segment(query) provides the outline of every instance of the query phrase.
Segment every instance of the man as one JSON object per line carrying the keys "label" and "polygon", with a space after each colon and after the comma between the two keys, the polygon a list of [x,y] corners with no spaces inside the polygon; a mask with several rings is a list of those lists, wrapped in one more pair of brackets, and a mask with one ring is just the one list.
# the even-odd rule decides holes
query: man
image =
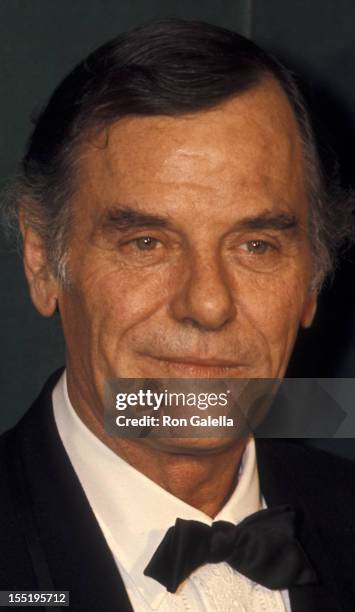
{"label": "man", "polygon": [[[141,28],[106,44],[79,65],[58,87],[37,123],[23,162],[23,174],[16,188],[16,207],[23,239],[24,264],[33,303],[42,315],[50,316],[59,309],[66,341],[66,370],[51,377],[42,394],[18,426],[3,437],[1,589],[70,591],[70,610],[248,610],[337,611],[354,609],[353,558],[355,551],[353,514],[355,469],[352,463],[290,442],[213,436],[188,438],[151,437],[135,439],[108,436],[103,425],[104,387],[109,378],[283,378],[299,328],[312,325],[321,283],[331,268],[334,252],[349,227],[348,205],[333,202],[322,177],[310,124],[300,95],[288,72],[255,45],[236,34],[205,24],[169,20]],[[192,545],[180,562],[185,567],[211,537],[211,551],[189,572],[177,567],[181,580],[161,577],[179,555],[177,548],[159,558],[154,555],[168,532],[176,537],[182,524]],[[232,537],[253,540],[233,566],[219,551],[230,545],[222,532],[246,521]],[[270,540],[284,521],[289,540],[281,539],[276,550]],[[266,515],[275,525],[257,530]],[[290,519],[294,512],[297,517],[297,531]],[[282,578],[286,567],[291,567],[289,578]]]}

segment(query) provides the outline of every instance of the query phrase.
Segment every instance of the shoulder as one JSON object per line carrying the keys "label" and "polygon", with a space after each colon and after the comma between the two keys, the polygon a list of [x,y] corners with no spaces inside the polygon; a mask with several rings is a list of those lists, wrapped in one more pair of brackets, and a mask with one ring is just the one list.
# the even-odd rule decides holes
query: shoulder
{"label": "shoulder", "polygon": [[[43,450],[48,429],[46,421],[46,415],[50,414],[51,394],[62,370],[53,375],[47,382],[40,396],[15,426],[0,436],[0,587],[12,589],[19,585],[23,588],[31,589],[35,583],[35,579],[26,539],[27,535],[19,496],[18,465],[24,465],[25,474],[31,473],[32,481],[39,479],[39,471],[32,468],[46,460]],[[30,480],[25,477],[25,486],[30,490]]]}
{"label": "shoulder", "polygon": [[259,470],[261,481],[265,483],[267,489],[270,483],[272,491],[276,490],[284,497],[291,497],[295,500],[302,500],[316,512],[320,522],[326,521],[328,525],[333,521],[340,523],[342,528],[354,528],[355,484],[355,462],[327,451],[312,447],[303,443],[290,440],[258,439],[256,443]]}
{"label": "shoulder", "polygon": [[283,504],[289,504],[298,509],[299,524],[301,541],[316,568],[327,581],[331,579],[336,581],[340,591],[348,592],[351,601],[355,601],[354,569],[355,549],[355,463],[332,453],[309,446],[294,440],[256,439],[258,469],[261,490],[268,506]]}
{"label": "shoulder", "polygon": [[[334,443],[334,451],[330,451],[317,448],[305,443],[302,439],[271,439],[261,438],[256,440],[257,449],[262,454],[266,453],[272,460],[278,462],[281,458],[285,463],[285,467],[288,465],[293,467],[302,468],[308,466],[308,468],[322,467],[342,473],[355,474],[355,462],[349,459],[339,456],[335,450],[335,440]],[[331,450],[331,440],[328,445]]]}
{"label": "shoulder", "polygon": [[346,484],[350,484],[353,491],[355,494],[355,462],[349,459],[340,456],[336,454],[334,444],[334,452],[331,452],[313,447],[307,444],[302,440],[276,439],[256,439],[256,446],[259,465],[262,469],[262,463],[267,462],[273,470],[289,477],[293,474],[296,476],[302,476],[302,480],[306,481],[309,480],[322,482],[332,480],[334,486],[341,488]]}
{"label": "shoulder", "polygon": [[19,585],[23,588],[31,589],[35,583],[32,567],[28,553],[25,537],[16,505],[14,501],[11,448],[14,442],[14,429],[4,434],[0,438],[0,546],[0,584],[2,589],[11,589]]}

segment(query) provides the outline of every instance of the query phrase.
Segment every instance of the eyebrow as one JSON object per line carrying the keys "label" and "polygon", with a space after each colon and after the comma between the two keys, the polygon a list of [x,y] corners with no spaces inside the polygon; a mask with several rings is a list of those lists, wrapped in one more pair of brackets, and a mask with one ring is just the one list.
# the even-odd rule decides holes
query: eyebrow
{"label": "eyebrow", "polygon": [[235,224],[235,228],[246,230],[261,230],[265,229],[283,231],[297,229],[299,226],[299,222],[295,214],[282,212],[277,213],[266,211],[258,215],[249,217],[242,219]]}
{"label": "eyebrow", "polygon": [[101,221],[102,228],[115,229],[119,231],[122,231],[133,228],[148,227],[167,227],[170,223],[167,217],[148,213],[144,213],[128,206],[118,206],[120,207],[111,208],[106,211]]}
{"label": "eyebrow", "polygon": [[[102,229],[113,229],[119,231],[125,231],[133,228],[156,227],[167,228],[172,227],[171,219],[165,216],[142,212],[129,206],[118,206],[106,210],[100,224]],[[299,225],[298,219],[294,214],[285,212],[273,212],[267,210],[259,214],[243,218],[234,224],[234,231],[243,230],[243,231],[252,230],[269,230],[284,231],[297,229]]]}

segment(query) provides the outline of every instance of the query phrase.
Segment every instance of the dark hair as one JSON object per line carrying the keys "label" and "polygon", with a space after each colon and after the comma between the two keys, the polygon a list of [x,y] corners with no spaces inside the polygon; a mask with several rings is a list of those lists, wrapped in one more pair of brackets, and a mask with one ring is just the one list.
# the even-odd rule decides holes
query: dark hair
{"label": "dark hair", "polygon": [[33,226],[45,241],[49,257],[55,271],[63,280],[63,263],[70,218],[70,198],[75,188],[75,163],[78,158],[78,146],[86,139],[93,128],[101,128],[129,115],[176,115],[201,111],[214,106],[253,87],[268,75],[276,79],[286,94],[299,124],[306,165],[306,177],[310,203],[310,231],[315,263],[315,285],[319,284],[332,267],[337,247],[349,232],[349,207],[338,195],[331,194],[323,176],[307,111],[302,97],[293,77],[279,62],[243,36],[222,28],[199,22],[168,19],[135,29],[104,44],[85,59],[65,78],[55,91],[36,122],[8,208],[14,214],[22,208],[27,223]]}

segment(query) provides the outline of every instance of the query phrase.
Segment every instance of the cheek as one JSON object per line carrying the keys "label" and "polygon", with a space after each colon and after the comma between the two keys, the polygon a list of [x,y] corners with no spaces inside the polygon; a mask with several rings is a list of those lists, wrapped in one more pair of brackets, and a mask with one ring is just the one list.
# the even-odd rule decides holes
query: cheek
{"label": "cheek", "polygon": [[299,327],[305,300],[305,283],[299,280],[296,275],[289,275],[285,278],[273,277],[256,279],[251,283],[245,284],[245,290],[240,292],[239,305],[240,312],[248,319],[256,332],[263,336],[265,340],[270,347],[274,345],[281,348],[281,345],[286,345],[293,341]]}
{"label": "cheek", "polygon": [[159,269],[150,270],[144,269],[126,271],[105,265],[98,264],[90,272],[76,279],[72,293],[68,298],[67,318],[86,330],[87,335],[112,335],[116,340],[129,329],[151,317],[168,299],[171,274],[165,270]]}

